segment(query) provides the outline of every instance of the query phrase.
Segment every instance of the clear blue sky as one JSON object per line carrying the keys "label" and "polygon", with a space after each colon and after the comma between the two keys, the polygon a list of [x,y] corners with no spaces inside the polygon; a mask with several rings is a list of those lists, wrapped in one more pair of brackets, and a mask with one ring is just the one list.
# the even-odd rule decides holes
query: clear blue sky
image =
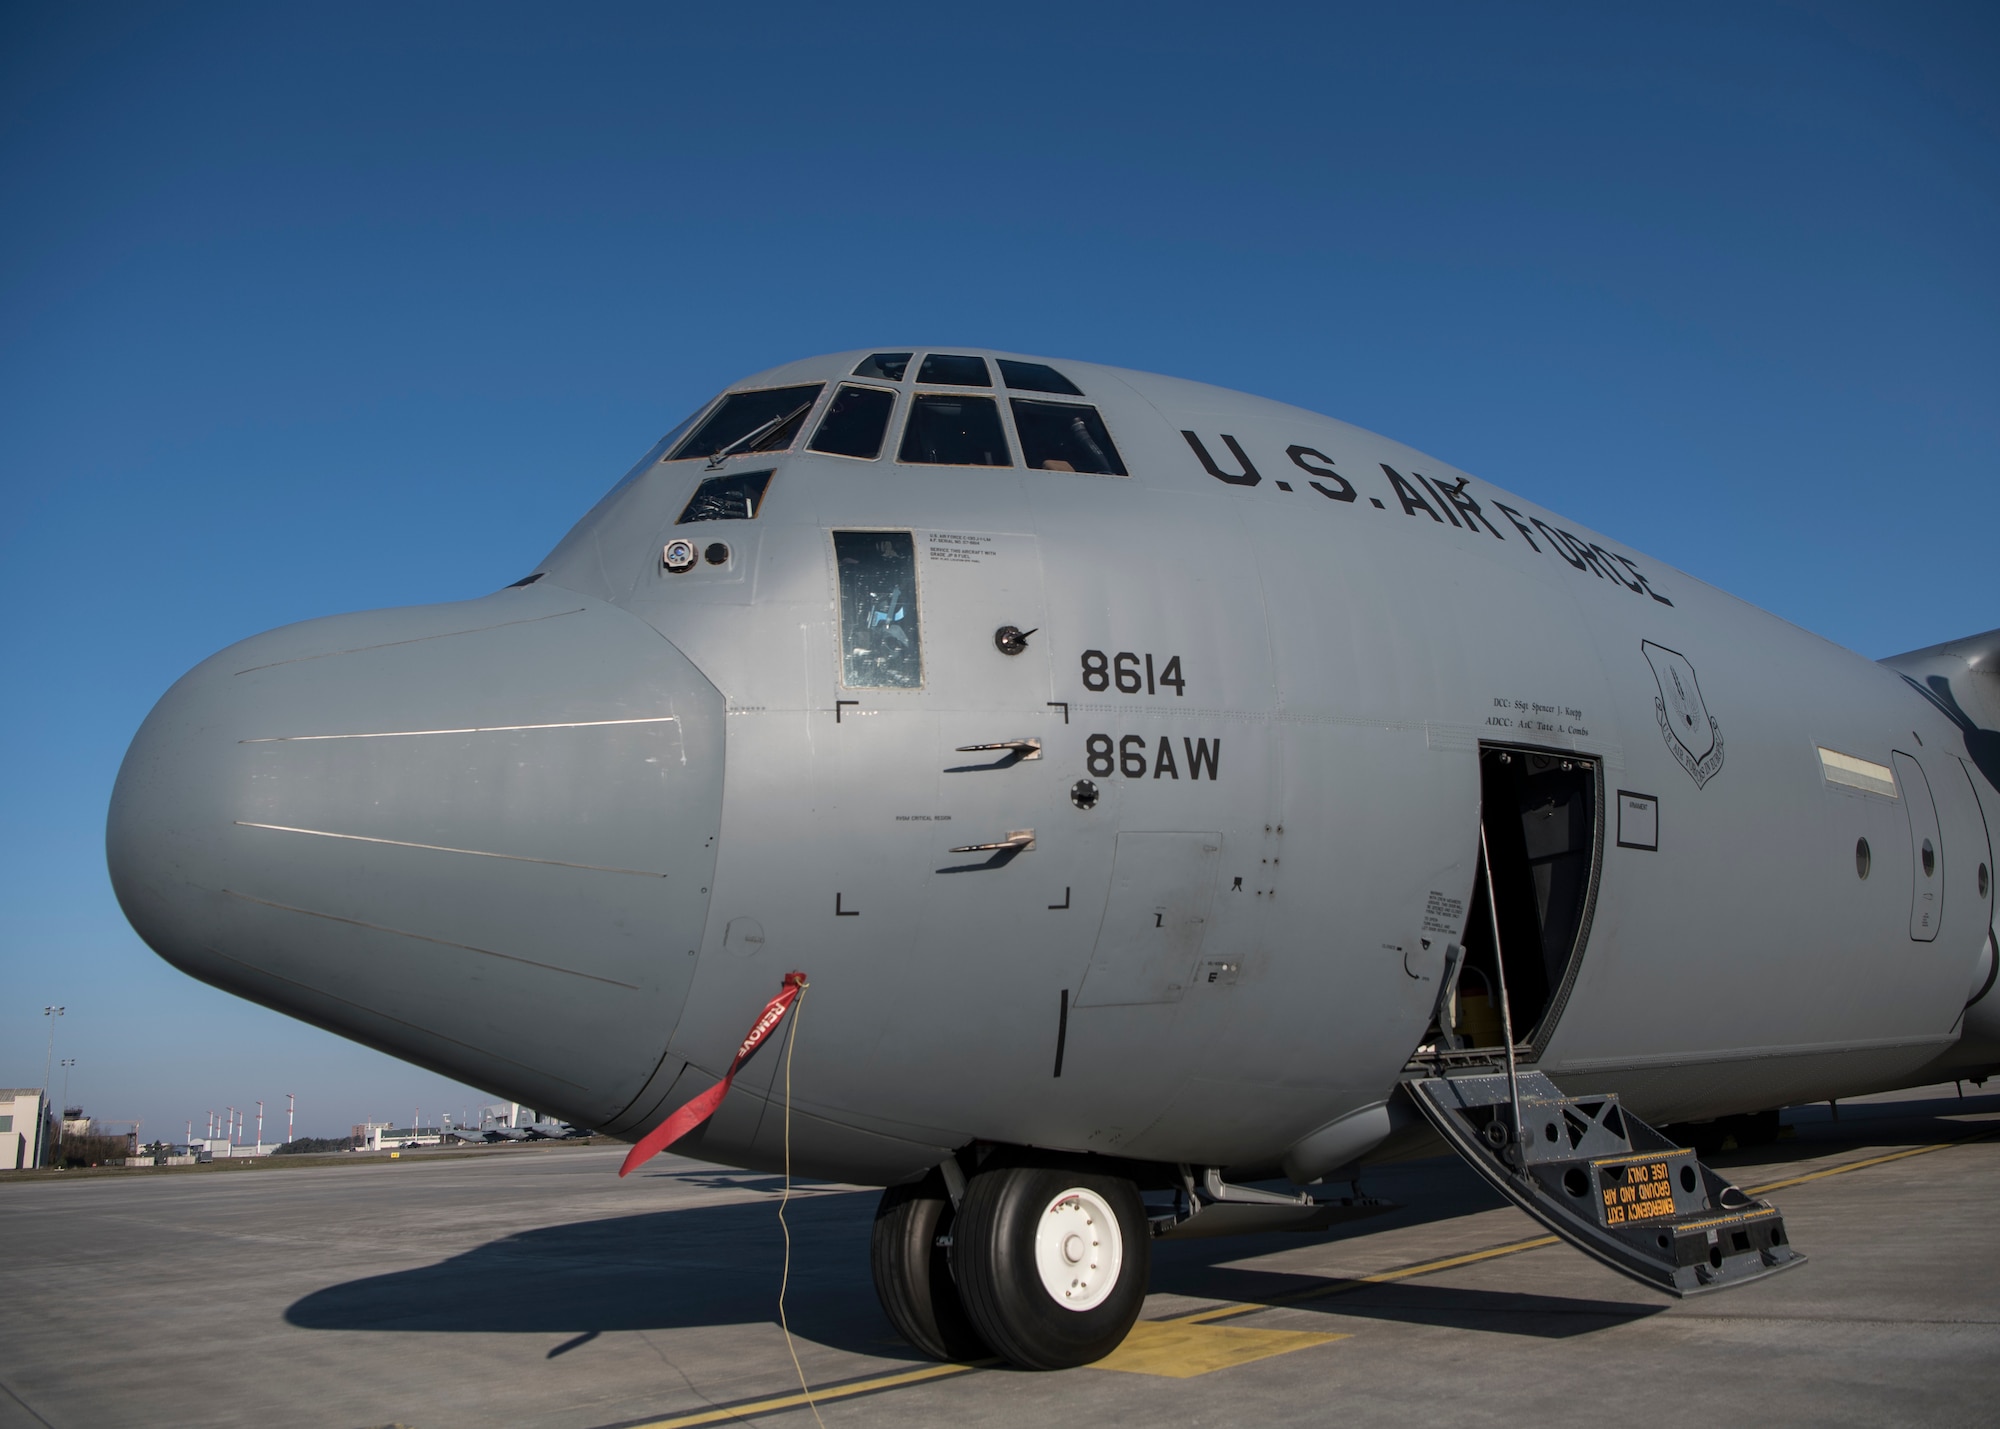
{"label": "clear blue sky", "polygon": [[67,1004],[56,1053],[78,1057],[72,1099],[173,1134],[210,1107],[300,1094],[303,1133],[473,1104],[476,1094],[193,983],[152,956],[125,926],[102,865],[102,816],[124,746],[154,700],[190,665],[241,636],[321,613],[479,595],[521,575],[657,435],[733,377],[803,354],[878,343],[969,342],[1159,370],[1293,401],[1409,442],[1874,657],[1999,625],[2000,7],[1984,4],[1216,6],[1097,6],[693,6],[12,4],[0,16],[0,521],[5,819],[0,822],[0,1085],[41,1082],[45,1002]]}

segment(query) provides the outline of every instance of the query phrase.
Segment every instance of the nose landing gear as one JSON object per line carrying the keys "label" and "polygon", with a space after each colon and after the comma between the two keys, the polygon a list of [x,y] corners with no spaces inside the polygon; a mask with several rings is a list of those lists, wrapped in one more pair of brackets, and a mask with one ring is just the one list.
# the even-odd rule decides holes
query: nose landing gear
{"label": "nose landing gear", "polygon": [[1122,1178],[1046,1167],[996,1166],[973,1174],[954,1213],[938,1172],[915,1186],[888,1190],[876,1218],[873,1260],[878,1293],[893,1323],[919,1349],[941,1359],[968,1359],[996,1353],[1023,1369],[1062,1370],[1098,1360],[1121,1344],[1139,1315],[1147,1288],[1151,1232],[1137,1187]]}

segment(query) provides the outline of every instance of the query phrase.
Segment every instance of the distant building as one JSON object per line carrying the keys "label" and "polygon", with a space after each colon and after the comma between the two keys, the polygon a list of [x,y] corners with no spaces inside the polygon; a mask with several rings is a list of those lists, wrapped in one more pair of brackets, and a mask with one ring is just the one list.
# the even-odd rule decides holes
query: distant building
{"label": "distant building", "polygon": [[444,1138],[444,1129],[440,1127],[422,1127],[400,1128],[369,1124],[365,1147],[371,1151],[407,1149],[411,1147],[440,1145]]}
{"label": "distant building", "polygon": [[40,1089],[0,1089],[0,1169],[23,1169],[40,1164],[47,1141],[47,1114],[44,1096]]}
{"label": "distant building", "polygon": [[274,1154],[280,1143],[232,1143],[227,1137],[197,1139],[186,1152],[203,1160],[257,1157]]}

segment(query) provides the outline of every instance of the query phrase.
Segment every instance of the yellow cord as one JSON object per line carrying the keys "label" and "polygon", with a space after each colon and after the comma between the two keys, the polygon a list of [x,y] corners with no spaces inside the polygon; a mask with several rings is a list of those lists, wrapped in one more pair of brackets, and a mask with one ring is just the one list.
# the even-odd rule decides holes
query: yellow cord
{"label": "yellow cord", "polygon": [[795,1350],[786,1317],[785,1304],[791,1254],[791,1239],[785,1212],[791,1189],[790,1127],[792,1095],[792,1059],[807,983],[802,982],[792,1010],[793,1025],[786,1040],[785,1071],[785,1097],[783,1127],[784,1157],[784,1185],[778,1216],[784,1236],[784,1257],[778,1305],[781,1327],[804,1397],[820,1429],[824,1427]]}

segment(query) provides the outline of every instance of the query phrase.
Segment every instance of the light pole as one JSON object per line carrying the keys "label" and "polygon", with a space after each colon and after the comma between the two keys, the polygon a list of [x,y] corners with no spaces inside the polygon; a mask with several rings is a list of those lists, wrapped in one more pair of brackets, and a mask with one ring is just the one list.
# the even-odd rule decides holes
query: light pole
{"label": "light pole", "polygon": [[53,1055],[53,1039],[56,1019],[65,1015],[66,1007],[49,1005],[44,1007],[44,1014],[48,1021],[49,1030],[47,1054],[45,1058],[45,1075],[42,1091],[43,1115],[42,1125],[37,1128],[37,1151],[36,1164],[41,1164],[46,1150],[43,1140],[46,1126],[47,1092],[51,1078]]}
{"label": "light pole", "polygon": [[64,1016],[66,1009],[62,1006],[44,1006],[44,1017],[49,1019],[48,1049],[45,1059],[44,1093],[47,1089],[53,1062],[53,1038],[55,1027],[55,1019]]}
{"label": "light pole", "polygon": [[295,1099],[292,1093],[286,1093],[288,1103],[287,1114],[287,1145],[294,1139],[294,1127]]}
{"label": "light pole", "polygon": [[60,1064],[65,1072],[62,1106],[58,1109],[62,1118],[58,1123],[58,1143],[59,1147],[63,1144],[66,1133],[67,1105],[67,1085],[69,1078],[69,1069],[75,1066],[76,1058],[64,1058]]}
{"label": "light pole", "polygon": [[259,1154],[262,1155],[262,1134],[263,1112],[264,1104],[261,1099],[256,1102],[257,1109],[256,1146]]}

